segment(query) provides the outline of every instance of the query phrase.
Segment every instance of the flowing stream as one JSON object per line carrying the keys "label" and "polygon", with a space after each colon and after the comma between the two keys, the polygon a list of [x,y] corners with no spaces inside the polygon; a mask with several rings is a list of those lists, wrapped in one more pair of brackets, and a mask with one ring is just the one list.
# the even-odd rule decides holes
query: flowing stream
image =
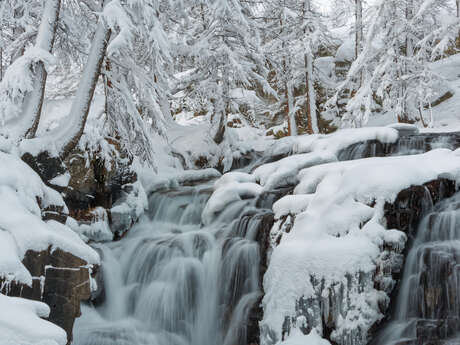
{"label": "flowing stream", "polygon": [[[120,241],[99,245],[103,261],[102,269],[104,292],[96,306],[83,306],[82,316],[76,321],[73,345],[247,345],[250,341],[247,334],[250,310],[258,302],[261,295],[260,249],[257,239],[265,215],[269,214],[274,200],[266,197],[257,203],[255,199],[243,200],[230,204],[205,227],[201,216],[212,191],[211,183],[203,183],[197,186],[182,186],[177,189],[153,193],[149,200],[149,210],[140,222]],[[374,341],[375,345],[388,345],[392,344],[419,345],[440,344],[438,339],[451,339],[460,328],[460,298],[458,293],[460,286],[460,194],[438,204],[421,222],[416,237],[407,257],[393,321],[385,326]],[[396,144],[386,145],[370,142],[353,145],[341,152],[339,160],[346,160],[380,156],[421,153],[432,148],[458,146],[456,133],[451,139],[427,135],[423,140],[416,136],[402,137]]]}
{"label": "flowing stream", "polygon": [[208,226],[202,226],[201,215],[212,190],[209,184],[193,187],[187,187],[153,194],[149,201],[149,210],[144,218],[119,242],[100,245],[103,261],[104,301],[96,307],[84,306],[81,318],[77,319],[74,340],[74,345],[231,345],[246,344],[246,328],[249,311],[261,295],[259,277],[260,247],[255,240],[265,211],[255,208],[255,200],[244,200],[231,204]]}
{"label": "flowing stream", "polygon": [[410,345],[447,344],[460,344],[456,334],[460,329],[460,194],[458,193],[452,197],[441,202],[433,208],[431,212],[424,217],[419,226],[416,237],[407,257],[400,289],[398,293],[393,321],[388,324],[377,337],[375,344],[379,345],[402,344]]}

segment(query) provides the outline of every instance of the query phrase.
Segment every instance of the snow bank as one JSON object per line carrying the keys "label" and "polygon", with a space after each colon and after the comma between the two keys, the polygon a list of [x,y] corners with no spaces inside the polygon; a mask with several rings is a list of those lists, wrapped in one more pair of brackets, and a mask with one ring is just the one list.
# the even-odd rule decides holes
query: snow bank
{"label": "snow bank", "polygon": [[210,224],[217,214],[225,209],[230,204],[237,201],[249,198],[253,198],[259,195],[263,192],[263,188],[259,184],[255,183],[255,177],[249,174],[238,172],[231,172],[224,175],[214,183],[214,192],[209,199],[202,213],[202,220],[204,224]]}
{"label": "snow bank", "polygon": [[289,337],[287,340],[283,341],[280,345],[330,345],[330,343],[321,337],[316,331],[317,330],[312,330],[308,335],[304,335],[300,330],[296,329]]}
{"label": "snow bank", "polygon": [[21,283],[32,284],[32,278],[21,262],[25,254],[29,250],[39,251],[46,250],[51,246],[52,250],[58,248],[71,253],[85,260],[91,264],[99,264],[99,257],[97,253],[83,242],[71,229],[54,221],[42,221],[41,208],[53,205],[62,206],[67,210],[60,194],[43,184],[39,176],[27,165],[15,156],[0,152],[0,236],[2,240],[0,246],[0,277],[9,281],[14,280]]}
{"label": "snow bank", "polygon": [[[307,329],[316,329],[322,335],[321,316],[326,313],[334,324],[331,339],[338,343],[365,343],[368,329],[383,317],[378,306],[389,302],[385,292],[375,288],[375,275],[382,260],[390,254],[384,248],[403,249],[406,239],[405,233],[395,230],[384,229],[384,202],[393,202],[400,191],[413,185],[420,185],[446,175],[460,183],[460,150],[437,149],[421,155],[363,159],[355,161],[335,162],[304,169],[298,175],[299,183],[294,191],[294,195],[282,198],[273,206],[277,219],[288,214],[295,214],[295,221],[289,233],[284,233],[279,244],[271,243],[274,247],[267,272],[264,277],[264,289],[266,293],[263,300],[264,318],[261,324],[264,344],[274,344],[280,340],[286,318],[295,319],[299,313],[299,300],[308,300],[307,321]],[[331,305],[330,310],[325,307],[333,299],[338,298],[337,305]],[[271,234],[279,232],[280,222],[276,222]]]}
{"label": "snow bank", "polygon": [[336,155],[343,149],[356,143],[372,140],[376,140],[382,143],[393,143],[397,141],[399,137],[398,130],[390,127],[368,127],[366,128],[357,128],[343,129],[327,135],[307,135],[292,137],[286,137],[279,140],[274,143],[267,153],[272,156],[287,155],[312,152],[327,151]]}
{"label": "snow bank", "polygon": [[150,170],[146,171],[136,167],[136,171],[141,182],[147,194],[160,190],[174,188],[185,183],[191,183],[219,178],[222,174],[215,169],[211,168],[199,170],[187,170],[169,169],[165,171],[161,171],[157,175]]}
{"label": "snow bank", "polygon": [[50,310],[48,306],[44,303],[20,298],[10,297],[0,294],[0,324],[0,343],[3,345],[65,345],[67,342],[67,336],[64,330],[49,322],[40,318],[43,317],[48,317]]}
{"label": "snow bank", "polygon": [[295,185],[297,181],[297,174],[301,169],[312,166],[325,163],[336,161],[337,159],[335,154],[329,151],[324,150],[319,152],[314,152],[290,156],[275,162],[263,165],[256,169],[253,174],[257,182],[258,182],[268,190],[287,185]]}

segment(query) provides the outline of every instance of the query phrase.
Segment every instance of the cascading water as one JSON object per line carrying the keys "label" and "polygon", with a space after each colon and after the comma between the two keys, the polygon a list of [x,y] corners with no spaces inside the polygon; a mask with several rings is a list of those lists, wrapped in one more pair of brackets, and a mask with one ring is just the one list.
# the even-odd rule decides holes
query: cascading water
{"label": "cascading water", "polygon": [[429,133],[406,135],[401,135],[399,139],[394,143],[388,144],[384,144],[375,140],[357,143],[350,146],[340,152],[338,156],[340,161],[351,160],[372,157],[395,156],[420,154],[432,150],[432,149],[443,148],[453,149],[460,146],[460,133],[453,132],[451,133],[445,133],[442,135],[435,133]]}
{"label": "cascading water", "polygon": [[84,307],[82,316],[76,323],[74,345],[231,345],[246,344],[246,323],[249,311],[259,297],[259,245],[255,240],[262,218],[253,216],[262,211],[254,207],[254,200],[242,200],[229,205],[208,227],[201,226],[201,214],[210,195],[211,187],[205,185],[196,187],[182,187],[178,190],[156,193],[150,198],[148,215],[120,241],[99,246],[102,252],[105,301],[97,307]]}
{"label": "cascading water", "polygon": [[416,237],[407,257],[400,289],[398,294],[394,318],[378,335],[374,344],[379,345],[402,344],[412,345],[445,344],[459,344],[460,340],[456,334],[460,329],[460,192],[454,196],[439,203],[432,212],[425,216],[419,225]]}

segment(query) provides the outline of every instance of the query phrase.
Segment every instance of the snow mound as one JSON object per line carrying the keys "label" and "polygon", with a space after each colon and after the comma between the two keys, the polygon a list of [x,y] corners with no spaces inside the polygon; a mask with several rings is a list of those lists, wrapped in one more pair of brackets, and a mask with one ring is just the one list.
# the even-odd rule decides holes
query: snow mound
{"label": "snow mound", "polygon": [[287,340],[283,341],[280,345],[331,345],[328,341],[324,339],[313,329],[308,335],[304,335],[301,331],[296,329],[289,337]]}
{"label": "snow mound", "polygon": [[294,154],[323,151],[328,151],[336,155],[343,149],[357,143],[372,140],[376,140],[382,143],[393,143],[398,140],[399,134],[397,129],[389,127],[369,127],[365,128],[358,128],[342,129],[327,135],[305,135],[293,137],[285,137],[275,142],[269,150],[268,154],[272,156],[289,155]]}
{"label": "snow mound", "polygon": [[40,317],[48,317],[50,310],[45,303],[20,298],[10,297],[0,294],[0,328],[1,337],[0,341],[2,345],[65,345],[67,342],[67,336],[64,330]]}
{"label": "snow mound", "polygon": [[[251,175],[242,173],[230,173],[225,175],[215,183],[215,190],[208,201],[202,213],[202,222],[207,225],[210,224],[217,214],[225,209],[230,204],[237,201],[250,198],[253,198],[259,195],[263,192],[263,188],[255,182],[239,182],[242,181],[251,181]],[[246,174],[247,178],[243,178]]]}
{"label": "snow mound", "polygon": [[81,240],[78,235],[69,228],[52,220],[42,221],[41,209],[53,205],[60,206],[67,210],[60,194],[45,185],[34,171],[17,157],[0,151],[0,236],[2,240],[0,246],[0,278],[4,278],[8,281],[14,280],[18,282],[30,285],[33,279],[21,262],[25,254],[29,250],[39,251],[58,248],[71,253],[85,260],[90,264],[99,264],[99,255]]}
{"label": "snow mound", "polygon": [[324,150],[322,151],[295,155],[287,157],[275,162],[266,164],[259,167],[255,170],[253,174],[256,180],[267,190],[273,189],[281,186],[297,184],[297,174],[301,169],[320,164],[337,161],[337,159],[335,154],[329,151]]}
{"label": "snow mound", "polygon": [[147,194],[160,190],[174,188],[182,184],[191,183],[219,178],[222,174],[220,172],[212,168],[197,170],[176,170],[172,169],[156,174],[152,174],[151,171],[143,171],[137,168],[138,175],[143,187]]}
{"label": "snow mound", "polygon": [[[291,320],[298,316],[300,301],[307,300],[307,329],[315,329],[322,335],[321,313],[330,313],[334,328],[330,338],[341,345],[351,337],[365,343],[368,331],[372,325],[383,317],[378,306],[388,304],[388,297],[384,291],[375,289],[375,275],[382,260],[390,254],[383,248],[404,248],[406,235],[400,231],[385,229],[384,206],[386,202],[393,202],[400,191],[413,185],[420,185],[440,177],[449,177],[460,183],[460,150],[437,149],[421,155],[363,159],[354,161],[328,163],[302,170],[298,175],[299,183],[294,191],[294,195],[282,198],[273,206],[277,219],[289,214],[295,214],[295,221],[290,232],[282,235],[279,245],[272,243],[274,247],[267,272],[264,277],[264,289],[266,293],[263,300],[264,318],[261,324],[264,344],[273,344],[280,340],[286,317]],[[335,298],[337,305],[325,310],[320,309]],[[271,235],[279,233],[280,222],[276,221]]]}

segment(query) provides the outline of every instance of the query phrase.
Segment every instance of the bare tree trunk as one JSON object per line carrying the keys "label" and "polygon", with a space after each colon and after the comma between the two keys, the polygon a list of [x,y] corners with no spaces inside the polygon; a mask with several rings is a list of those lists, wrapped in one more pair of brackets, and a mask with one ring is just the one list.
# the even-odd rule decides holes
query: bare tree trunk
{"label": "bare tree trunk", "polygon": [[[25,46],[23,44],[23,46],[12,54],[10,64],[12,64],[15,60],[23,55],[25,50]],[[13,16],[16,20],[24,15],[24,9],[20,6],[16,8],[15,7],[13,14]],[[21,27],[15,27],[17,26],[13,27],[13,37],[16,38],[25,32],[25,30]]]}
{"label": "bare tree trunk", "polygon": [[[47,77],[47,73],[43,62],[39,61],[35,66],[33,66],[35,77],[33,81],[33,90],[25,96],[23,108],[23,119],[21,124],[23,127],[21,133],[24,137],[29,138],[34,137],[39,123],[43,102]],[[36,40],[35,47],[51,53],[53,47],[59,18],[61,0],[46,0],[41,23]]]}
{"label": "bare tree trunk", "polygon": [[[411,121],[409,117],[408,111],[407,100],[406,101],[407,96],[406,92],[407,88],[406,82],[403,81],[402,86],[401,92],[402,104],[401,114],[398,118],[398,122],[406,123],[410,123]],[[405,51],[405,55],[407,59],[413,56],[413,42],[410,36],[411,32],[407,32],[406,34]],[[413,5],[413,0],[407,0],[406,5],[406,12],[405,14],[406,18],[407,23],[412,19],[414,10]],[[405,62],[404,73],[407,74],[408,72],[407,66],[407,62]]]}
{"label": "bare tree trunk", "polygon": [[313,130],[311,114],[310,93],[310,88],[309,77],[310,79],[308,68],[308,58],[306,54],[304,56],[305,63],[304,61],[306,72],[305,70],[306,76],[306,107],[307,127],[307,133],[310,134],[314,134]]}
{"label": "bare tree trunk", "polygon": [[105,23],[102,17],[99,20],[87,62],[74,100],[69,115],[69,122],[66,129],[60,133],[60,137],[56,141],[60,157],[63,161],[67,156],[75,147],[82,136],[87,119],[91,103],[100,73],[103,61],[106,54],[107,47],[111,34],[111,30]]}
{"label": "bare tree trunk", "polygon": [[362,0],[355,0],[355,58],[357,58],[362,49],[363,33],[363,15]]}
{"label": "bare tree trunk", "polygon": [[211,117],[211,121],[212,137],[215,143],[219,144],[222,143],[225,137],[227,119],[227,115],[229,111],[229,105],[228,101],[229,95],[229,87],[227,77],[228,77],[228,73],[224,67],[218,83],[221,97],[216,102],[215,106],[214,113]]}
{"label": "bare tree trunk", "polygon": [[292,83],[293,82],[289,81],[286,83],[287,93],[287,99],[288,115],[288,119],[290,131],[290,135],[292,136],[296,136],[297,134],[297,128],[295,116],[294,102],[293,87]]}
{"label": "bare tree trunk", "polygon": [[[315,92],[313,84],[313,55],[310,48],[304,54],[304,59],[306,91],[306,106],[307,128],[307,134],[319,133],[318,124],[316,113],[316,101]],[[305,18],[307,13],[311,12],[311,5],[310,0],[304,0],[303,9],[303,18]],[[304,30],[304,35],[307,35],[306,28]]]}
{"label": "bare tree trunk", "polygon": [[313,80],[313,55],[309,49],[304,56],[305,59],[306,77],[307,111],[307,130],[309,134],[319,133],[319,129],[318,122],[316,104],[316,97]]}
{"label": "bare tree trunk", "polygon": [[[458,20],[460,17],[460,0],[456,0],[456,16]],[[459,32],[456,39],[456,47],[459,48],[460,46],[460,30]]]}
{"label": "bare tree trunk", "polygon": [[[363,13],[362,0],[355,0],[355,59],[357,59],[359,54],[361,53],[363,42]],[[358,87],[361,87],[363,83],[363,76],[362,72],[360,72],[358,78],[359,78],[358,83]]]}

